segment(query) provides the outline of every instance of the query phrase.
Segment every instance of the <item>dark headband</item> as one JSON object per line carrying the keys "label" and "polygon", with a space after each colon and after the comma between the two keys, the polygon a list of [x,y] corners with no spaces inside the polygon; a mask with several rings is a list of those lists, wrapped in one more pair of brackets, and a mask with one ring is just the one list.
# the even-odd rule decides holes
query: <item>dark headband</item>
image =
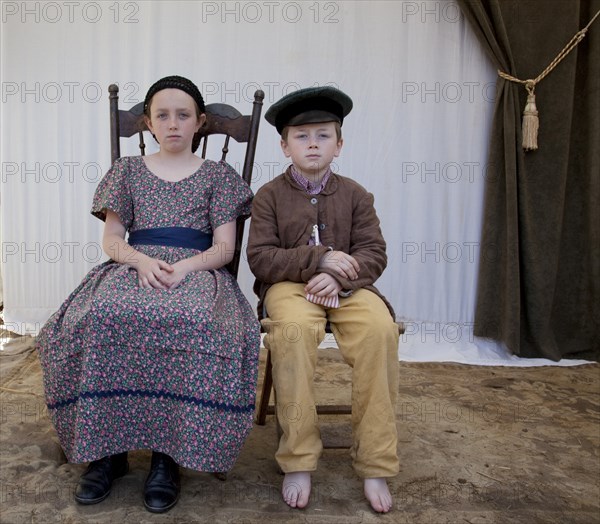
{"label": "dark headband", "polygon": [[193,98],[199,109],[200,113],[205,113],[205,106],[203,98],[199,90],[195,84],[186,78],[179,76],[169,76],[159,80],[152,85],[148,91],[144,103],[144,113],[149,117],[149,105],[152,98],[156,93],[164,89],[178,89],[185,92]]}

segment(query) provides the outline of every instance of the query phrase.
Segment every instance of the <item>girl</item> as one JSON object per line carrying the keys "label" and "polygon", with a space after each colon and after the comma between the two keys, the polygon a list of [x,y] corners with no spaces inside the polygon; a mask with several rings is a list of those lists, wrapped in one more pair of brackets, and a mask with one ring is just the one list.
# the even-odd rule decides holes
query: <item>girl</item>
{"label": "girl", "polygon": [[151,468],[144,487],[144,506],[151,512],[164,512],[175,506],[180,492],[178,464],[200,471],[225,472],[232,467],[252,426],[260,337],[259,326],[252,309],[233,278],[224,267],[233,257],[237,217],[250,215],[252,191],[227,163],[204,160],[194,154],[199,144],[198,132],[206,120],[204,101],[197,87],[184,77],[170,76],[157,81],[146,94],[144,108],[146,123],[160,146],[158,153],[143,157],[127,157],[117,160],[99,184],[93,200],[92,214],[105,221],[103,248],[111,260],[94,268],[41,330],[38,342],[48,409],[69,462],[91,462],[76,487],[75,498],[81,504],[95,504],[109,496],[113,480],[128,473],[127,450],[153,449]]}

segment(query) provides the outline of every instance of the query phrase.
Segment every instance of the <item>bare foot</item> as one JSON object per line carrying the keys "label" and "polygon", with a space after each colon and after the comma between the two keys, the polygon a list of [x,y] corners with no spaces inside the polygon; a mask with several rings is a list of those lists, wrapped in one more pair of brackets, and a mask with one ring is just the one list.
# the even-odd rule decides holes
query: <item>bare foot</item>
{"label": "bare foot", "polygon": [[385,478],[368,478],[364,480],[364,492],[366,497],[375,511],[381,513],[388,513],[392,507],[392,498]]}
{"label": "bare foot", "polygon": [[311,488],[311,476],[310,472],[300,471],[302,472],[294,472],[285,474],[282,487],[282,495],[285,502],[292,508],[303,508],[307,506],[309,500]]}

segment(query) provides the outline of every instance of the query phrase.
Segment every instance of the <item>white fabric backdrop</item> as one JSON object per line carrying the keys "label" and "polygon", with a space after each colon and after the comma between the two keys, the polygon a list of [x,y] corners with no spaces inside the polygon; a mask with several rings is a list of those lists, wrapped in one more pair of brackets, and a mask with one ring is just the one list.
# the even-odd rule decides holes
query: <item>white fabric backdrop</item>
{"label": "white fabric backdrop", "polygon": [[[107,85],[119,83],[123,108],[141,101],[149,85],[162,76],[180,74],[196,81],[208,102],[227,102],[248,113],[254,90],[260,87],[266,92],[265,109],[283,95],[301,87],[328,84],[338,86],[352,97],[356,106],[344,124],[345,146],[335,168],[372,190],[388,246],[389,266],[377,285],[391,301],[400,319],[408,320],[402,347],[433,355],[440,348],[450,355],[458,346],[476,348],[471,329],[474,310],[487,146],[495,93],[495,73],[454,1],[356,1],[318,2],[4,2],[2,6],[2,269],[4,284],[4,321],[13,332],[34,334],[92,267],[105,259],[100,250],[102,223],[88,214],[94,190],[110,163]],[[262,119],[252,188],[256,189],[286,168],[276,132]],[[243,259],[239,278],[241,287],[253,305],[252,277]],[[124,154],[135,154],[136,138],[124,147]],[[242,155],[233,150],[232,165],[239,167]]]}

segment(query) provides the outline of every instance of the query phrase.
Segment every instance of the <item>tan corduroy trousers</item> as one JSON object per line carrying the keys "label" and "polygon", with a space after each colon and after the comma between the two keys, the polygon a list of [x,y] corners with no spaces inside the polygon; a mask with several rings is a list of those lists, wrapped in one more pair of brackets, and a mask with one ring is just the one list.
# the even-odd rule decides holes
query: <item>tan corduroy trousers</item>
{"label": "tan corduroy trousers", "polygon": [[334,309],[311,303],[305,299],[304,284],[282,282],[271,286],[265,298],[265,306],[269,316],[261,321],[266,331],[265,346],[271,350],[274,386],[277,398],[277,415],[283,432],[275,458],[285,473],[316,470],[322,447],[316,412],[313,386],[318,346],[325,336],[325,327],[328,319],[344,360],[352,367],[352,428],[353,442],[351,453],[355,470],[362,478],[392,477],[399,471],[395,410],[398,388],[398,351],[399,331],[385,304],[376,294],[364,289],[357,290],[349,297],[340,299],[340,307]]}

